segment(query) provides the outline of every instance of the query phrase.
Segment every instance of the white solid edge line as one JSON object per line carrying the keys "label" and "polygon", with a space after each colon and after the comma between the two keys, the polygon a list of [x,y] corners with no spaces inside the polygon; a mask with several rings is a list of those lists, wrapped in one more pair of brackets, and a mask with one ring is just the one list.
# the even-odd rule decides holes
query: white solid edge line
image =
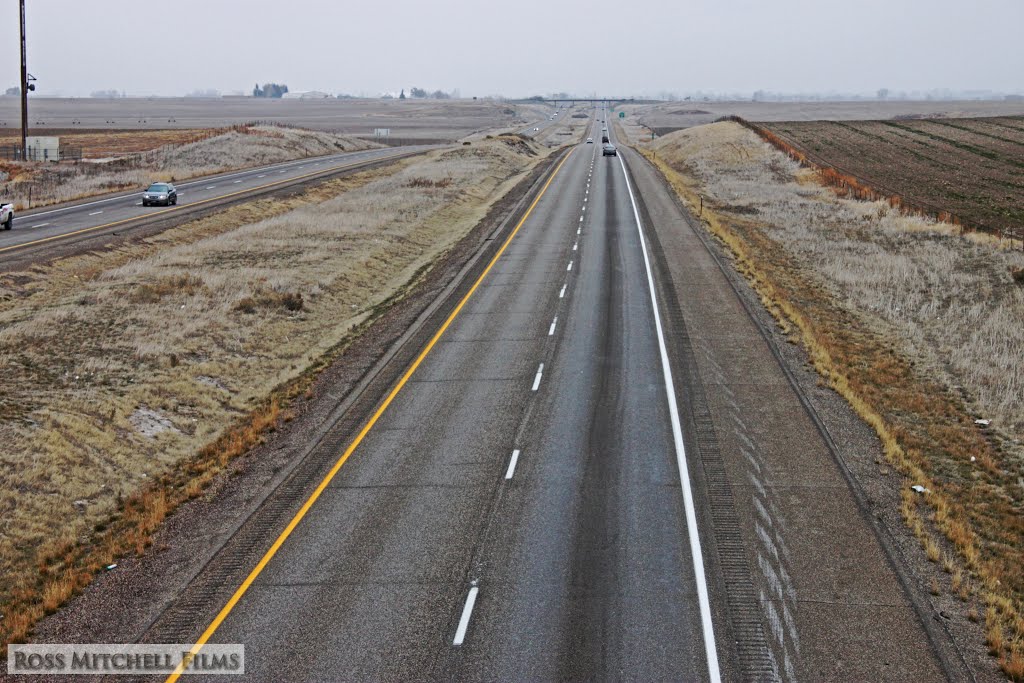
{"label": "white solid edge line", "polygon": [[514,473],[520,452],[521,451],[517,449],[512,452],[512,455],[510,461],[505,477],[506,480],[509,480],[513,478]]}
{"label": "white solid edge line", "polygon": [[556,328],[558,318],[555,316],[551,324],[550,324],[548,336],[553,336],[554,333]]}
{"label": "white solid edge line", "polygon": [[673,380],[657,302],[654,281],[641,220],[623,159],[618,156],[631,202],[640,241],[646,272],[665,384],[665,388],[682,491],[691,553],[697,588],[709,677],[711,683],[718,683],[721,679],[706,579],[687,462]]}
{"label": "white solid edge line", "polygon": [[469,591],[453,642],[453,645],[458,646],[463,643],[468,627],[472,612],[479,589],[477,586],[473,586]]}
{"label": "white solid edge line", "polygon": [[537,371],[533,385],[531,391],[537,391],[541,382],[543,373],[543,363],[540,363],[539,367]]}

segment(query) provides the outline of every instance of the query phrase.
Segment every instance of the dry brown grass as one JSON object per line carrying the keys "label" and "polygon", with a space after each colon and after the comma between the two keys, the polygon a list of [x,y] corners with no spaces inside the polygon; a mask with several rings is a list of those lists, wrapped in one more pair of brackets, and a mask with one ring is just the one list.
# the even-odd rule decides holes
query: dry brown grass
{"label": "dry brown grass", "polygon": [[[986,629],[1007,675],[1022,651],[1021,610],[1024,587],[1024,521],[1021,486],[1021,359],[1024,346],[1024,299],[1007,274],[1008,266],[1019,267],[1022,256],[999,249],[990,242],[959,238],[954,228],[890,214],[881,205],[838,198],[820,188],[790,161],[735,124],[718,124],[665,137],[648,152],[684,201],[696,208],[699,193],[704,196],[706,226],[732,251],[738,269],[746,275],[783,330],[801,340],[817,370],[878,434],[888,461],[903,475],[901,514],[933,562],[940,558],[936,532],[956,551],[954,572],[961,571],[955,589],[966,600],[972,583],[987,608]],[[998,430],[985,433],[974,424],[975,411],[997,417]],[[908,491],[909,484],[921,484],[932,491],[924,497]]]}
{"label": "dry brown grass", "polygon": [[[86,584],[90,575],[124,553],[144,551],[153,530],[176,505],[200,494],[224,464],[253,446],[288,416],[287,401],[305,391],[302,378],[346,347],[358,329],[420,278],[434,261],[483,218],[490,205],[508,191],[537,161],[496,142],[427,155],[318,185],[299,197],[250,202],[111,251],[92,253],[0,277],[0,371],[6,379],[0,399],[0,437],[7,446],[0,456],[0,629],[3,643],[24,639],[38,617]],[[136,418],[142,413],[159,418],[161,428],[146,434]],[[418,177],[432,182],[409,186]]]}

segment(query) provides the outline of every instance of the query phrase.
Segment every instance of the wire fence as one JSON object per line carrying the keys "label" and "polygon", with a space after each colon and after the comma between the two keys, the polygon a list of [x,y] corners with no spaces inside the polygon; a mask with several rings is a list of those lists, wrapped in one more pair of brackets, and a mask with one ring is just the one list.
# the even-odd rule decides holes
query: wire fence
{"label": "wire fence", "polygon": [[[83,157],[83,147],[61,146],[57,158],[49,157],[42,149],[33,148],[29,147],[27,156],[24,160],[29,161],[81,161]],[[11,161],[19,161],[23,160],[22,152],[20,145],[0,145],[0,160]]]}

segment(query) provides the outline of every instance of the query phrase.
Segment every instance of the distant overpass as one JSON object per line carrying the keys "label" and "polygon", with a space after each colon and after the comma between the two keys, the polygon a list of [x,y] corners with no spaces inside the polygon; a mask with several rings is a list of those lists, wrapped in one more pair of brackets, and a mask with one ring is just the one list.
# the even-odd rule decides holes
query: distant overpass
{"label": "distant overpass", "polygon": [[578,103],[585,103],[596,104],[600,103],[617,104],[659,104],[662,100],[612,97],[598,98],[582,98],[578,97],[568,98],[543,98],[535,97],[531,98],[512,100],[507,101],[514,104],[549,104],[558,105],[563,104],[574,105]]}

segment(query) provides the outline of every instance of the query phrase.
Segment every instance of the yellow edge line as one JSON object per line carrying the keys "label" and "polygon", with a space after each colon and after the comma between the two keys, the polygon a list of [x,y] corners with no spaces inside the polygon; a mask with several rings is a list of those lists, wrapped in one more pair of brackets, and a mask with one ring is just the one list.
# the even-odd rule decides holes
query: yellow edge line
{"label": "yellow edge line", "polygon": [[[338,472],[392,402],[472,296],[519,231],[563,166],[576,149],[572,149],[559,164],[519,222],[477,279],[371,417],[272,545],[199,638],[191,650],[191,654],[197,654],[208,641],[314,504]],[[174,683],[184,671],[180,663],[175,671],[167,678],[165,683]]]}
{"label": "yellow edge line", "polygon": [[[55,240],[63,239],[89,232],[110,228],[122,224],[151,218],[168,212],[182,210],[212,202],[219,201],[235,196],[252,192],[296,181],[314,176],[342,170],[379,161],[392,159],[400,157],[408,153],[401,153],[381,157],[374,159],[364,160],[328,169],[324,169],[250,188],[237,191],[211,198],[142,215],[119,220],[101,225],[81,229],[74,231],[32,241],[0,248],[0,253],[32,246]],[[261,169],[251,169],[255,171]]]}

